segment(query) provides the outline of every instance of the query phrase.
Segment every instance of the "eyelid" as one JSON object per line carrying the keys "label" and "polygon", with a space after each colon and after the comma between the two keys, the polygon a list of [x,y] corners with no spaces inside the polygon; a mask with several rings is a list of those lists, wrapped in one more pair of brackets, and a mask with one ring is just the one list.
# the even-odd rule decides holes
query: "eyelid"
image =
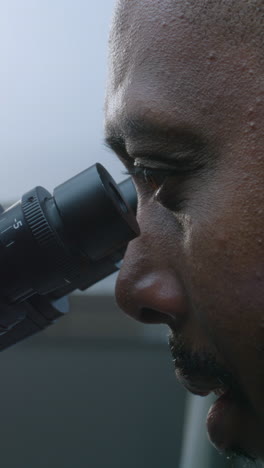
{"label": "eyelid", "polygon": [[[160,161],[151,161],[146,163],[138,158],[134,162],[133,166],[141,168],[146,169],[162,173],[163,172],[167,172],[168,175],[180,175],[196,173],[200,171],[205,167],[205,163],[191,159],[187,160],[187,159],[180,161],[172,161],[171,164],[167,164]],[[131,168],[131,161],[127,163]]]}
{"label": "eyelid", "polygon": [[167,155],[158,155],[153,153],[149,155],[145,153],[141,155],[137,154],[131,155],[126,151],[125,153],[119,154],[119,158],[128,170],[125,174],[129,174],[133,177],[138,177],[142,179],[146,185],[150,186],[156,190],[164,185],[170,177],[177,177],[179,183],[186,179],[186,177],[191,177],[197,175],[206,166],[206,162],[199,157],[199,155],[190,155],[179,158],[179,154],[175,155],[175,159],[170,159],[174,156],[172,152],[169,159]]}
{"label": "eyelid", "polygon": [[170,177],[181,176],[183,175],[178,171],[174,169],[164,169],[164,170],[156,168],[150,168],[145,166],[139,165],[135,165],[130,167],[127,171],[123,172],[123,173],[131,175],[133,177],[137,177],[142,179],[144,183],[150,188],[156,192],[163,186]]}
{"label": "eyelid", "polygon": [[146,167],[150,169],[157,170],[170,170],[172,169],[171,165],[169,165],[163,162],[154,159],[141,157],[143,158],[136,157],[134,160],[134,166],[139,167]]}
{"label": "eyelid", "polygon": [[123,171],[124,174],[138,175],[142,175],[148,171],[150,173],[154,174],[159,175],[163,174],[168,176],[177,173],[177,171],[176,170],[160,169],[156,168],[152,168],[145,166],[130,166],[127,171]]}
{"label": "eyelid", "polygon": [[119,149],[115,148],[109,148],[114,151],[124,165],[130,167],[134,165],[137,161],[139,166],[146,168],[152,169],[173,171],[184,172],[189,172],[200,169],[204,166],[204,161],[202,161],[200,157],[197,159],[197,152],[195,155],[192,150],[192,152],[188,154],[184,153],[182,155],[178,152],[166,154],[164,153],[158,153],[145,151],[141,153],[142,152],[134,151],[128,152],[127,148],[123,147],[121,150],[119,145]]}

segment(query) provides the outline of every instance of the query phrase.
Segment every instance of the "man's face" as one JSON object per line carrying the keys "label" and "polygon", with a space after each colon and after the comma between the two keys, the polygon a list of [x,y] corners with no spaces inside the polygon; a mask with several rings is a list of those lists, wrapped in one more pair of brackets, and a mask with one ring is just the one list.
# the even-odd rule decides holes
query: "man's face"
{"label": "man's face", "polygon": [[220,30],[204,30],[188,18],[168,0],[160,0],[121,1],[110,43],[111,49],[110,68],[106,107],[106,137],[133,176],[138,195],[138,220],[142,234],[129,244],[117,285],[116,294],[120,307],[133,317],[144,322],[168,324],[171,330],[171,346],[178,378],[190,390],[201,395],[220,388],[225,394],[211,410],[207,420],[210,439],[221,450],[239,449],[257,457],[264,457],[264,270],[263,266],[264,248],[264,154],[264,104],[263,74],[253,50],[246,46],[238,46],[224,40]]}

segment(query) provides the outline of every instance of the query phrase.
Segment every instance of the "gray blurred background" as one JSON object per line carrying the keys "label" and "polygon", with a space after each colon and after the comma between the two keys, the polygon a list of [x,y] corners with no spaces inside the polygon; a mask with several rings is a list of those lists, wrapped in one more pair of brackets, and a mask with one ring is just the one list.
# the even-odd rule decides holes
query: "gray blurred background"
{"label": "gray blurred background", "polygon": [[0,0],[0,54],[1,64],[0,87],[0,150],[2,155],[0,197],[2,201],[20,197],[24,190],[38,183],[50,190],[63,181],[97,161],[101,161],[117,179],[121,180],[120,170],[121,164],[103,147],[103,113],[107,60],[107,40],[114,0],[54,0]]}
{"label": "gray blurred background", "polygon": [[[207,440],[204,420],[211,400],[188,396],[176,381],[167,345],[167,328],[158,326],[144,326],[128,318],[117,309],[114,298],[115,274],[82,294],[75,293],[71,298],[71,312],[49,329],[0,354],[1,385],[0,434],[0,464],[5,468],[213,468],[236,465],[216,454]],[[104,165],[119,183],[123,178],[121,164],[103,145],[103,112],[107,62],[107,40],[114,0],[1,0],[0,5],[0,141],[1,163],[0,201],[5,204],[16,201],[23,193],[37,185],[41,185],[51,191],[57,185],[98,161]]]}

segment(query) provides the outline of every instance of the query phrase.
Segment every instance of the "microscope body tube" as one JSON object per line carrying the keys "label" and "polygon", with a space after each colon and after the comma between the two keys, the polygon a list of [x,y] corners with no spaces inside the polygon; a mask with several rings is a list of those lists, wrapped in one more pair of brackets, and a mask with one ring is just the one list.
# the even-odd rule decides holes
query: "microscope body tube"
{"label": "microscope body tube", "polygon": [[68,311],[66,295],[77,289],[83,290],[119,269],[118,265],[122,259],[129,241],[139,235],[139,228],[135,217],[137,198],[133,183],[128,179],[118,186],[102,165],[96,164],[54,189],[53,196],[42,187],[37,187],[26,193],[21,200],[0,214],[0,258],[2,269],[0,285],[0,350],[5,348],[45,327]]}

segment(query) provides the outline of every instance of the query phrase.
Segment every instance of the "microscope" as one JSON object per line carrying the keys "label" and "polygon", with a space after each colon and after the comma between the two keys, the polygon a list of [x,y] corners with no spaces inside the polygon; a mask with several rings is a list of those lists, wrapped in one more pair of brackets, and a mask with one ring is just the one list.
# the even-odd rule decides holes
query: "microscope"
{"label": "microscope", "polygon": [[0,290],[0,351],[44,329],[69,311],[68,295],[77,289],[84,290],[104,278],[118,270],[129,242],[140,234],[136,218],[137,196],[131,177],[120,184],[116,184],[114,180],[103,166],[98,163],[89,168],[56,187],[52,196],[46,189],[38,186],[24,194],[20,200],[5,211],[0,204],[0,259],[1,267]]}

